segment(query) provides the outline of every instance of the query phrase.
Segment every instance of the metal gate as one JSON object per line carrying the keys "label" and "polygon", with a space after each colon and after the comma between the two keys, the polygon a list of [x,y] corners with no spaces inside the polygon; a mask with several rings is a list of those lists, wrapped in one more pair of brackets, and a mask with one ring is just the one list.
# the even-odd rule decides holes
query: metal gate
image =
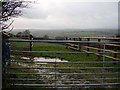
{"label": "metal gate", "polygon": [[[33,88],[31,87],[44,88],[57,88],[55,89],[64,88],[70,88],[68,89],[79,88],[120,88],[119,85],[120,85],[119,78],[120,73],[119,71],[120,69],[119,64],[120,66],[120,61],[105,60],[104,54],[112,54],[114,53],[119,55],[120,54],[119,50],[118,52],[88,52],[72,51],[68,52],[56,51],[48,51],[44,50],[38,51],[20,50],[16,49],[15,51],[13,46],[13,50],[11,47],[10,53],[11,51],[11,57],[14,57],[12,54],[20,55],[20,53],[29,55],[32,53],[38,53],[53,54],[57,54],[61,55],[64,54],[69,55],[76,54],[80,55],[89,54],[91,55],[96,54],[102,54],[103,56],[101,61],[91,61],[93,60],[88,61],[82,60],[84,61],[60,61],[60,62],[56,60],[52,62],[50,61],[34,61],[30,59],[25,60],[25,59],[22,60],[21,58],[17,57],[15,59],[13,58],[10,59],[10,65],[7,65],[6,68],[6,79],[5,77],[6,83],[6,87],[10,88],[11,87],[26,87]],[[17,42],[24,43],[24,42],[28,43],[32,42],[34,43],[39,42],[40,44],[43,43],[53,43],[65,45],[66,43],[70,43],[89,44],[96,44],[94,45],[101,44],[120,44],[120,42],[104,42],[86,41],[82,41],[62,40],[9,40],[5,43],[13,43]],[[24,44],[21,44],[21,46],[23,45],[24,47]]]}

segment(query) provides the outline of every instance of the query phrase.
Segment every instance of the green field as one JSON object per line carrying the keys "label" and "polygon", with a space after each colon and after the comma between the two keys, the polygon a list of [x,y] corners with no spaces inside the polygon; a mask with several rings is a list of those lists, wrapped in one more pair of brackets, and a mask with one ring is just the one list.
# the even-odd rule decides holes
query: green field
{"label": "green field", "polygon": [[[32,53],[25,53],[28,55],[35,57],[45,57],[58,58],[70,61],[96,61],[97,60],[97,56],[96,55],[92,55],[88,56],[85,54],[56,54],[44,53],[40,53],[36,52],[38,53],[34,53],[30,52]],[[68,49],[67,50],[65,45],[58,44],[44,43],[34,43],[33,46],[32,50],[35,51],[53,51],[68,52],[74,52],[74,50]],[[26,50],[24,49],[28,50],[27,49],[29,50],[28,46],[29,44],[27,46],[27,43],[15,43],[14,44],[17,49],[18,46],[19,50]],[[20,46],[22,46],[24,44],[24,47],[21,48]]]}
{"label": "green field", "polygon": [[[82,61],[86,62],[91,61],[89,62],[96,61],[98,62],[103,60],[103,57],[99,58],[95,55],[94,54],[90,54],[88,57],[87,54],[63,54],[47,53],[31,52],[22,53],[18,52],[20,53],[15,52],[11,52],[11,54],[15,56],[13,59],[13,57],[10,59],[22,60],[24,60],[19,57],[23,56],[32,58],[37,57],[41,57],[58,58],[64,60],[66,60],[70,62],[77,62]],[[48,43],[34,42],[33,45],[32,51],[52,51],[69,52],[75,52],[74,50],[68,49],[66,48],[65,44],[62,44]],[[89,69],[91,70],[59,70],[55,71],[53,70],[49,70],[49,72],[64,73],[88,73],[88,72],[92,73],[97,72],[97,73],[104,72],[109,72],[116,71],[117,73],[118,69],[114,69],[110,70],[106,69],[91,69],[93,70]],[[65,68],[70,67],[78,67],[76,68],[83,67],[103,67],[103,65],[104,64],[96,64],[55,64],[57,65],[53,64],[45,64],[38,66],[41,67],[67,67]],[[29,43],[25,42],[24,43],[20,42],[13,42],[15,43],[11,43],[11,49],[14,50],[22,50],[20,51],[24,50],[29,51]],[[118,75],[91,75],[87,74],[89,75],[77,75],[74,77],[79,79],[83,78],[103,78],[118,77]],[[37,71],[32,69],[26,70],[22,69],[18,70],[20,69],[10,69],[7,71],[14,72],[18,72],[31,73],[35,73],[39,71]],[[107,67],[119,67],[119,64],[116,64],[112,63],[110,64],[105,64],[104,66]],[[40,81],[29,82],[31,81],[29,81],[25,82],[25,81],[23,82],[16,82],[19,83],[44,83]],[[25,75],[24,75],[18,75],[15,77],[20,78],[29,77]],[[95,80],[91,80],[88,82],[93,83],[102,83],[100,82]],[[19,67],[23,67],[22,66],[15,64],[17,63],[12,63],[11,66]],[[106,81],[103,82],[107,83],[112,82],[118,82],[115,80],[110,80]],[[31,66],[33,66],[36,64],[34,63],[32,63],[27,65]],[[111,59],[105,58],[105,61],[111,61]],[[31,78],[36,78],[36,76],[29,76]],[[65,84],[70,84],[67,82],[67,81],[63,83]],[[59,75],[58,77],[60,77]]]}
{"label": "green field", "polygon": [[[99,60],[98,59],[98,57],[96,55],[92,54],[88,56],[85,54],[55,54],[51,53],[53,54],[47,53],[43,53],[33,52],[35,53],[31,52],[29,53],[25,53],[24,55],[26,54],[27,56],[31,55],[29,56],[38,57],[45,57],[58,58],[70,61],[97,61],[102,61],[103,57],[99,58]],[[67,52],[75,52],[74,50],[68,49],[67,49],[65,44],[58,44],[52,43],[48,43],[34,42],[33,45],[32,50],[35,51],[52,51]],[[29,43],[25,42],[15,42],[11,44],[12,48],[12,49],[19,50],[29,51]],[[105,60],[110,60],[112,59],[105,58]],[[91,49],[90,49],[91,52],[96,51]],[[21,54],[23,54],[22,52]]]}

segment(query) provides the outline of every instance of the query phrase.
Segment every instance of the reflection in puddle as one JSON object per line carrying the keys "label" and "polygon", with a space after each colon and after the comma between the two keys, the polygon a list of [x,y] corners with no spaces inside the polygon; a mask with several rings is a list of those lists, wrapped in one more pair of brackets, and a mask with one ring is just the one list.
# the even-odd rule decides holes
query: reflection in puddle
{"label": "reflection in puddle", "polygon": [[28,59],[29,60],[31,58],[27,57],[21,57],[21,59]]}
{"label": "reflection in puddle", "polygon": [[46,62],[46,63],[43,64],[47,64],[47,62],[65,62],[69,62],[66,60],[62,60],[58,58],[49,58],[39,57],[35,57],[34,60],[36,62]]}

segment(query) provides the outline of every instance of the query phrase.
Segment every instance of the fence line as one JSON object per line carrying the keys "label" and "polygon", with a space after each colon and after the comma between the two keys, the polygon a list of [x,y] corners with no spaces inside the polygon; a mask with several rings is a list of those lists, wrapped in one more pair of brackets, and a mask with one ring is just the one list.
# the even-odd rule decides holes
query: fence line
{"label": "fence line", "polygon": [[[120,60],[120,58],[116,56],[119,55],[113,52],[117,52],[120,48],[120,44],[118,43],[119,44],[111,43],[115,41],[119,42],[120,40],[120,38],[110,38],[96,37],[86,37],[74,38],[70,38],[66,37],[66,40],[68,40],[81,41],[81,43],[83,39],[83,41],[94,42],[89,40],[94,40],[95,38],[96,42],[96,45],[90,45],[91,43],[82,44],[78,43],[71,43],[73,42],[69,43],[66,43],[66,48],[68,48],[79,51],[89,52],[90,50],[90,49],[95,50],[97,50],[99,52],[105,52],[103,53],[107,52],[111,52],[114,53],[113,56],[105,55],[104,56],[104,57],[114,60]],[[98,53],[94,53],[98,56],[99,59],[102,55],[103,58],[103,55]],[[112,49],[114,50],[109,50],[110,47],[114,48]],[[108,40],[106,41],[101,41],[103,40]],[[89,53],[87,54],[89,57]],[[108,41],[111,40],[113,41]],[[104,47],[105,45],[105,49]],[[83,49],[84,48],[86,49]]]}

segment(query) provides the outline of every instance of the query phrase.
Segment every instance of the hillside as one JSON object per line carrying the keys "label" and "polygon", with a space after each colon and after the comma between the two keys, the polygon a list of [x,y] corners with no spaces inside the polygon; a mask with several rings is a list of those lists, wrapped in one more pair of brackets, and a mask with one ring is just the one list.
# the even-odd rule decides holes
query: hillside
{"label": "hillside", "polygon": [[[115,37],[118,31],[113,29],[107,30],[109,29],[92,29],[94,30],[90,29],[65,29],[59,30],[61,29],[51,30],[45,30],[33,29],[29,31],[35,36],[41,37],[45,35],[48,35],[50,39],[51,38],[54,38],[59,36],[62,37],[84,37],[88,36],[89,37],[94,37],[92,36],[97,37]],[[25,31],[22,29],[20,30],[15,30],[11,32],[14,34],[15,34],[19,32],[20,31]]]}

